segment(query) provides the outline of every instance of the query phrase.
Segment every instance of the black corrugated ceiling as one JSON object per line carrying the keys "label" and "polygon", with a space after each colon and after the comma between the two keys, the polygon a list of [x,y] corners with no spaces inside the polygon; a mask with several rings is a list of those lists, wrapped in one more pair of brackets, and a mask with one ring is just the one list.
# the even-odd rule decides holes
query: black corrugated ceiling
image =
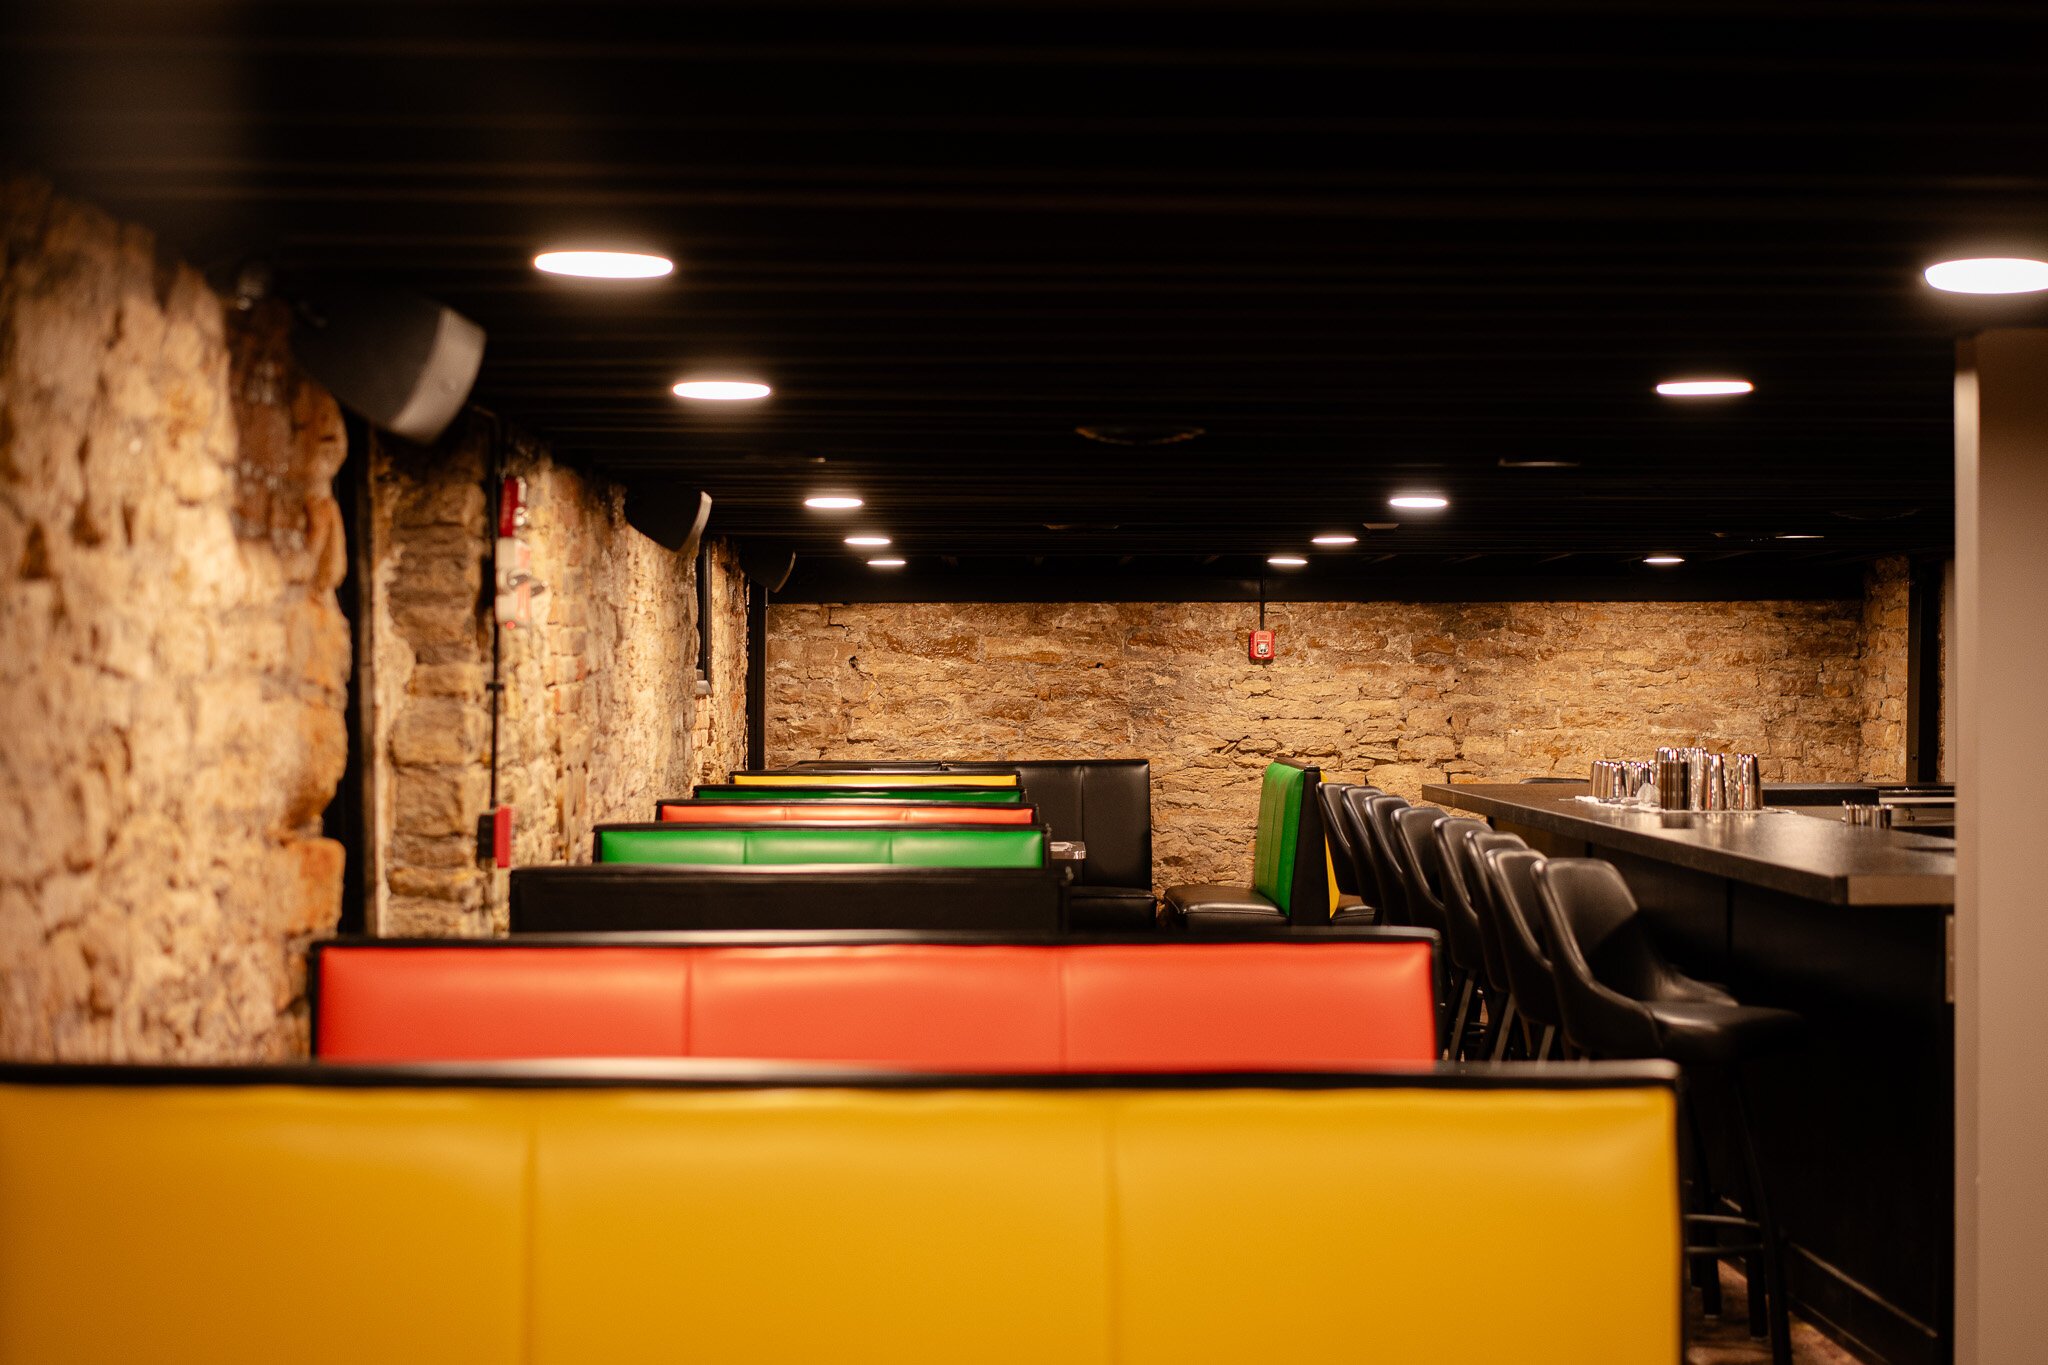
{"label": "black corrugated ceiling", "polygon": [[[1246,573],[1324,529],[1360,533],[1356,551],[1316,555],[1307,577],[1640,577],[1646,550],[1688,554],[1685,573],[1788,582],[1883,551],[1937,552],[1951,537],[1950,373],[1954,336],[1983,325],[2048,322],[2048,303],[1936,297],[1917,281],[1923,263],[1958,251],[2048,249],[2048,6],[1926,3],[864,6],[451,3],[113,6],[75,2],[6,11],[7,101],[17,157],[210,260],[263,252],[287,269],[353,272],[419,287],[480,320],[491,334],[479,399],[577,455],[633,478],[673,478],[713,492],[717,529],[796,545],[813,575],[860,567],[837,543],[847,529],[886,529],[925,579]],[[676,256],[679,274],[651,287],[579,287],[535,275],[534,250],[589,238],[649,243]],[[759,374],[778,394],[757,408],[690,408],[667,393],[677,377],[713,369]],[[1730,370],[1758,384],[1750,398],[1682,406],[1650,392],[1665,377]],[[1096,444],[1074,432],[1087,424],[1199,425],[1200,438],[1158,448]],[[1411,486],[1444,491],[1453,507],[1426,519],[1386,511],[1386,495]],[[859,515],[807,513],[800,496],[830,486],[866,497]]]}

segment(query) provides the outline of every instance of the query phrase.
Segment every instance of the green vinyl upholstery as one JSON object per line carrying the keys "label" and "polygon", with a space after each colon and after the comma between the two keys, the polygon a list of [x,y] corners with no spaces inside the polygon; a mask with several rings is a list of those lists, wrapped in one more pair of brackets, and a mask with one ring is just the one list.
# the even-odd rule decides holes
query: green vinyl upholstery
{"label": "green vinyl upholstery", "polygon": [[1046,834],[1042,827],[937,828],[933,827],[670,826],[600,826],[596,836],[596,859],[602,863],[654,863],[711,866],[760,865],[869,864],[923,867],[1038,868],[1046,862]]}
{"label": "green vinyl upholstery", "polygon": [[748,785],[713,784],[696,788],[696,798],[723,801],[753,801],[779,803],[873,800],[894,803],[919,802],[988,805],[1017,805],[1023,802],[1023,792],[1016,788],[963,788],[944,787],[902,788],[831,784],[821,778],[820,785],[813,787],[767,787]]}
{"label": "green vinyl upholstery", "polygon": [[1320,768],[1299,762],[1276,761],[1269,764],[1262,775],[1259,814],[1254,838],[1252,886],[1199,884],[1166,887],[1162,923],[1179,927],[1225,929],[1285,922],[1304,927],[1331,923],[1333,890],[1320,807],[1314,791],[1321,781]]}
{"label": "green vinyl upholstery", "polygon": [[1262,780],[1260,812],[1255,834],[1254,857],[1254,889],[1291,915],[1302,806],[1308,798],[1309,773],[1306,769],[1276,762],[1268,765]]}

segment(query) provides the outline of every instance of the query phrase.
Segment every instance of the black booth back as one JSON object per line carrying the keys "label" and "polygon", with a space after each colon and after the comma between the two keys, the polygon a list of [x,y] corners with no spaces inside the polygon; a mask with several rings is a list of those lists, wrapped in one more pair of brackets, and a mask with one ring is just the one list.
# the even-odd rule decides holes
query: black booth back
{"label": "black booth back", "polygon": [[954,761],[913,761],[876,762],[813,760],[796,766],[825,772],[1017,772],[1027,802],[1035,806],[1054,840],[1085,842],[1088,854],[1077,881],[1079,885],[1148,888],[1152,885],[1152,844],[1149,760]]}

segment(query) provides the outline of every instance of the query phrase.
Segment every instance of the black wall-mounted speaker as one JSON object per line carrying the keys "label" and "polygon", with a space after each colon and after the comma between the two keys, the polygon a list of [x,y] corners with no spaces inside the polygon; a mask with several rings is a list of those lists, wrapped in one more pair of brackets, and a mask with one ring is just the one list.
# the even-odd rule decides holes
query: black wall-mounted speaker
{"label": "black wall-mounted speaker", "polygon": [[666,549],[694,554],[709,517],[712,503],[710,495],[695,489],[645,481],[627,484],[624,501],[624,514],[628,524]]}
{"label": "black wall-mounted speaker", "polygon": [[778,592],[786,585],[794,569],[796,560],[795,553],[782,546],[770,543],[744,542],[738,546],[738,558],[743,574],[770,593]]}
{"label": "black wall-mounted speaker", "polygon": [[432,300],[403,292],[326,287],[297,303],[292,350],[305,369],[345,405],[376,426],[422,444],[434,441],[460,411],[475,381],[485,345],[485,333],[474,322]]}

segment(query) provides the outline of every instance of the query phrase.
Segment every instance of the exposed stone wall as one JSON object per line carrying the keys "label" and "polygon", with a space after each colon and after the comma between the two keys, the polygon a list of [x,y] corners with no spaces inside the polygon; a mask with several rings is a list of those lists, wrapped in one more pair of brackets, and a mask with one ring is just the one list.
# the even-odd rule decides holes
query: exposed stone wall
{"label": "exposed stone wall", "polygon": [[720,783],[745,764],[747,744],[746,717],[748,584],[739,566],[737,554],[729,542],[714,541],[709,544],[711,665],[707,671],[709,694],[698,698],[693,742],[695,784]]}
{"label": "exposed stone wall", "polygon": [[589,862],[592,826],[605,821],[652,820],[657,799],[687,792],[690,786],[697,639],[694,553],[670,552],[625,524],[619,487],[552,462],[543,448],[521,442],[509,470],[527,479],[535,576],[548,590],[535,606],[533,627],[504,631],[505,692],[500,757],[501,794],[516,810],[515,862]]}
{"label": "exposed stone wall", "polygon": [[347,553],[329,486],[344,454],[344,433],[334,403],[293,368],[278,312],[229,313],[192,270],[160,256],[151,236],[25,180],[0,184],[0,717],[0,1054],[24,1059],[274,1059],[304,1052],[303,948],[338,918],[343,851],[318,830],[347,758],[343,713],[351,642],[334,595]]}
{"label": "exposed stone wall", "polygon": [[1162,883],[1247,881],[1260,770],[1275,755],[1317,760],[1332,778],[1367,780],[1414,798],[1424,783],[1582,773],[1596,756],[1650,753],[1657,745],[1698,743],[1762,754],[1766,778],[1843,779],[1861,775],[1865,607],[1852,602],[1414,604],[1386,602],[1271,605],[1280,657],[1268,666],[1249,663],[1244,652],[1253,609],[1242,604],[1046,604],[776,605],[769,610],[766,757],[772,765],[816,757],[1148,757],[1153,766],[1156,874]]}
{"label": "exposed stone wall", "polygon": [[1906,780],[1908,745],[1907,695],[1910,672],[1909,648],[1911,573],[1910,561],[1903,557],[1881,559],[1867,572],[1863,608],[1863,654],[1858,696],[1861,708],[1860,775],[1867,780],[1897,782]]}
{"label": "exposed stone wall", "polygon": [[558,463],[532,439],[473,414],[430,451],[382,439],[372,470],[375,651],[382,884],[370,923],[383,935],[481,935],[505,931],[505,886],[478,858],[476,822],[491,809],[493,614],[484,583],[493,538],[486,493],[495,442],[506,442],[505,473],[525,478],[532,577],[545,591],[534,599],[531,622],[499,633],[498,802],[513,807],[514,864],[589,860],[592,825],[603,821],[651,818],[655,799],[689,789],[696,638],[694,556],[666,551],[625,524],[619,488]]}
{"label": "exposed stone wall", "polygon": [[389,935],[487,933],[492,923],[490,877],[477,858],[476,821],[490,806],[491,640],[482,589],[487,550],[485,482],[491,431],[482,421],[464,421],[429,449],[381,434],[371,436],[369,570],[364,576],[373,674],[369,769],[377,814],[365,920],[373,932]]}

